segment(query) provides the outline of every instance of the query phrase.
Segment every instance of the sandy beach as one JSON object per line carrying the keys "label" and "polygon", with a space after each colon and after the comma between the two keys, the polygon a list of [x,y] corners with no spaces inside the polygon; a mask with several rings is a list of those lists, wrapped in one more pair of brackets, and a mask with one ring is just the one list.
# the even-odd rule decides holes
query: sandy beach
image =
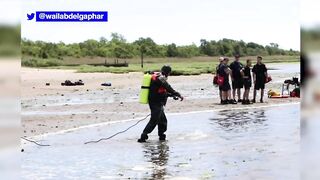
{"label": "sandy beach", "polygon": [[[143,117],[150,113],[147,105],[143,105],[138,103],[139,92],[142,78],[142,73],[115,74],[105,73],[77,73],[72,70],[65,70],[22,68],[21,73],[22,123],[23,131],[23,135],[28,137],[82,126],[104,122],[138,118]],[[212,74],[205,74],[197,76],[177,76],[169,77],[169,81],[173,87],[185,97],[185,101],[181,102],[170,99],[167,104],[166,109],[167,113],[185,112],[220,109],[229,109],[239,107],[246,107],[243,105],[219,105],[218,88],[212,85]],[[300,76],[299,69],[301,64],[297,63],[290,63],[288,64],[271,64],[267,67],[271,67],[276,70],[270,71],[273,81],[266,85],[266,90],[272,89],[280,92],[281,85],[285,79],[290,79],[294,76]],[[300,102],[299,98],[277,99],[268,99],[265,94],[265,103],[258,103],[246,106],[264,106]],[[86,84],[83,86],[60,86],[66,80],[77,81],[81,79]],[[110,87],[100,86],[104,82],[112,83]],[[49,87],[45,83],[50,83]]]}

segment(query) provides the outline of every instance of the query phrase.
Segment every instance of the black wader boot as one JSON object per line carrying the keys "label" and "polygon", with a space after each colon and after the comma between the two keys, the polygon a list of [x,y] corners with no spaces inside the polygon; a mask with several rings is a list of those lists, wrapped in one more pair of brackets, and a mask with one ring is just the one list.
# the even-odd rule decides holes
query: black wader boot
{"label": "black wader boot", "polygon": [[157,125],[158,125],[158,130],[159,140],[164,140],[166,139],[166,135],[164,133],[166,132],[167,128],[167,119],[164,112],[163,105],[161,104],[149,104],[149,105],[151,112],[151,117],[142,134],[140,139],[138,139],[138,142],[146,142],[146,139],[148,139],[148,137],[147,135],[152,132]]}

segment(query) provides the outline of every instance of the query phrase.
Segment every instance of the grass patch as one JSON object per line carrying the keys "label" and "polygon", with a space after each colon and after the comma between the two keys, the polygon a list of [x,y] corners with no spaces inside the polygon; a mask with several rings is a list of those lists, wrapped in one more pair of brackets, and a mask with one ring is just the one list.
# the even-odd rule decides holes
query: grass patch
{"label": "grass patch", "polygon": [[22,59],[21,64],[22,66],[31,67],[49,67],[60,66],[64,63],[61,62],[61,60],[53,59],[39,59],[31,58],[33,59],[23,60]]}
{"label": "grass patch", "polygon": [[[100,66],[82,65],[75,68],[79,73],[92,73],[96,72],[101,73],[121,73],[138,72],[159,71],[159,70],[163,65],[163,63],[154,63],[150,64],[146,64],[142,69],[139,64],[133,64],[128,66],[130,67],[108,67]],[[216,64],[215,63],[201,62],[193,62],[189,63],[167,63],[170,64],[173,70],[171,74],[176,76],[181,75],[197,75],[205,73],[212,73],[215,68]],[[61,66],[60,69],[71,69],[65,66]]]}
{"label": "grass patch", "polygon": [[[128,67],[108,67],[102,66],[86,65],[80,62],[79,65],[71,65],[65,62],[65,58],[62,60],[44,60],[32,59],[27,61],[23,60],[22,63],[23,66],[34,67],[43,67],[53,69],[73,69],[80,73],[122,73],[137,72],[158,71],[165,64],[171,65],[173,70],[171,75],[197,75],[209,73],[214,73],[216,67],[218,63],[218,57],[197,57],[193,58],[146,58],[145,61],[144,68],[141,68],[138,59],[126,60],[130,63]],[[268,56],[263,58],[266,64],[271,63],[289,63],[300,62],[300,56]],[[245,60],[249,58],[253,60],[253,63],[255,63],[255,57],[242,57],[241,60],[243,64],[245,64]],[[98,64],[102,59],[95,59],[90,58],[90,64],[95,60]],[[74,63],[70,58],[66,61]],[[233,58],[230,58],[230,63]],[[84,59],[79,60],[84,62]]]}

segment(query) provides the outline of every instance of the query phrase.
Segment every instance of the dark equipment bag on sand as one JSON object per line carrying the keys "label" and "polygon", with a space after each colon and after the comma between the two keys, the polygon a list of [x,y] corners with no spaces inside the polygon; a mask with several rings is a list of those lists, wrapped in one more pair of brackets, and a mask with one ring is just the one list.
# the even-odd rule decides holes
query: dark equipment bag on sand
{"label": "dark equipment bag on sand", "polygon": [[84,85],[83,81],[81,80],[77,81],[73,83],[72,81],[68,80],[67,80],[63,83],[61,83],[61,86],[80,86]]}

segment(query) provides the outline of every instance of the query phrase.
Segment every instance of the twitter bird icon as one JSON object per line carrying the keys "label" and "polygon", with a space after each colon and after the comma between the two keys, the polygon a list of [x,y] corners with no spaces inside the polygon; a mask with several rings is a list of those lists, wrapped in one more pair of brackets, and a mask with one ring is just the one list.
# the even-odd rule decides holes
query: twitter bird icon
{"label": "twitter bird icon", "polygon": [[28,21],[29,20],[33,20],[35,15],[35,13],[30,13],[32,14],[27,14]]}

